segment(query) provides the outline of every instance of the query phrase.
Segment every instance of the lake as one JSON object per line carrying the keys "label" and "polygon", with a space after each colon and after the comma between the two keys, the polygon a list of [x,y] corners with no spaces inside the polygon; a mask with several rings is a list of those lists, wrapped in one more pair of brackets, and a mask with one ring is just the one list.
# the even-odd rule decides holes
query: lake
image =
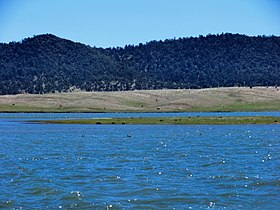
{"label": "lake", "polygon": [[90,118],[109,117],[123,117],[194,116],[247,116],[262,115],[280,116],[280,112],[237,112],[233,113],[142,113],[58,114],[44,113],[32,114],[0,114],[0,190],[0,209],[206,209],[210,208],[219,209],[280,209],[280,125],[144,125],[76,125],[46,124],[30,124],[25,120],[44,119]]}

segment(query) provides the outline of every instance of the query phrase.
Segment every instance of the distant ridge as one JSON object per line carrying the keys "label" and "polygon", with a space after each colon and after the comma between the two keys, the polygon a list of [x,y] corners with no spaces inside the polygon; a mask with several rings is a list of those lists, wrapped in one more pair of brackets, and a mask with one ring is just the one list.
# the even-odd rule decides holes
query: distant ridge
{"label": "distant ridge", "polygon": [[128,45],[123,48],[97,48],[74,42],[49,34],[40,35],[25,39],[20,42],[12,42],[8,44],[0,43],[0,94],[36,93],[64,92],[78,89],[89,91],[116,91],[142,89],[163,89],[221,87],[236,86],[276,86],[280,84],[280,37],[272,36],[265,36],[251,37],[244,35],[225,33],[227,34],[201,36],[197,37],[173,39],[162,41],[153,41],[135,46]]}

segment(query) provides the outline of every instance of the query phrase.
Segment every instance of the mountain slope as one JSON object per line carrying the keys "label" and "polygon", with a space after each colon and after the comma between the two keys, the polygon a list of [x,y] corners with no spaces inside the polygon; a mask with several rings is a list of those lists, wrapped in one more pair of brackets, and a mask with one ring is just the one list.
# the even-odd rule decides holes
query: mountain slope
{"label": "mountain slope", "polygon": [[63,92],[76,88],[83,90],[91,91],[132,90],[137,89],[190,88],[229,86],[272,86],[280,84],[280,37],[273,36],[269,37],[260,36],[256,37],[234,34],[228,34],[201,36],[197,38],[184,38],[161,41],[154,41],[136,46],[127,46],[123,48],[104,49],[93,47],[63,39],[50,34],[46,34],[25,39],[21,42],[14,42],[7,44],[0,44],[0,94],[35,93]]}

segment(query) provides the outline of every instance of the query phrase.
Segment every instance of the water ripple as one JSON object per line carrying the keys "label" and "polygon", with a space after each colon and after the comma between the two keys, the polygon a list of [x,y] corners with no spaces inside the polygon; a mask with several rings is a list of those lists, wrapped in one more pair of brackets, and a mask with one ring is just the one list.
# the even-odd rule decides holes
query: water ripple
{"label": "water ripple", "polygon": [[279,125],[207,126],[148,126],[110,125],[106,126],[88,125],[47,125],[25,124],[17,122],[4,123],[5,119],[0,118],[1,143],[0,152],[0,209],[7,209],[178,209],[275,209],[279,208],[280,178],[280,132]]}

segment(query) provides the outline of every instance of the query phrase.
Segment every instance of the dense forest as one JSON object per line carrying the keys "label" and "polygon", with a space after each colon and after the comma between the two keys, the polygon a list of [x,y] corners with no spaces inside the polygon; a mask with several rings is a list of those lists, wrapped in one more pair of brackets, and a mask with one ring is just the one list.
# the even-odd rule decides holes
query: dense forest
{"label": "dense forest", "polygon": [[113,91],[143,89],[156,89],[197,88],[235,86],[276,86],[280,84],[280,37],[272,36],[265,36],[251,37],[244,35],[225,33],[227,34],[201,36],[188,38],[170,39],[163,41],[153,41],[135,46],[128,45],[123,48],[97,48],[63,39],[50,34],[40,35],[25,39],[20,42],[0,43],[0,94],[35,93],[63,92],[78,89],[89,91]]}

